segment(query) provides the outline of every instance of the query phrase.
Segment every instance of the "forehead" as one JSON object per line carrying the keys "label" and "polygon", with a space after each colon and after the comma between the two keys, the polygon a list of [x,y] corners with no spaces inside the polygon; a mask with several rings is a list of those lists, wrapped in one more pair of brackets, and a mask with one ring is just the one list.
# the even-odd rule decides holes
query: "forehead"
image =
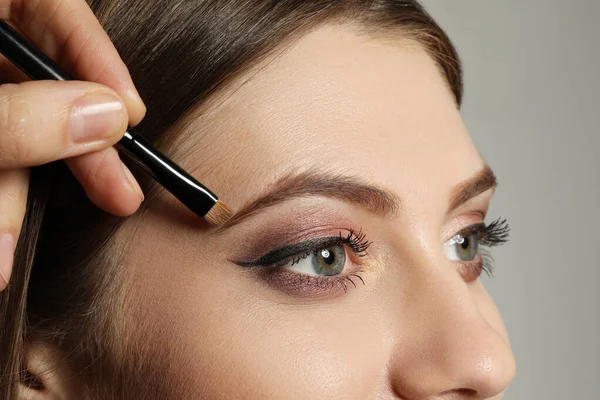
{"label": "forehead", "polygon": [[422,47],[416,43],[399,37],[397,41],[380,40],[358,33],[349,26],[325,26],[309,34],[236,81],[230,88],[219,95],[194,118],[179,146],[185,153],[185,165],[235,209],[285,174],[314,168],[360,176],[375,184],[389,188],[401,196],[419,191],[447,190],[454,184],[470,177],[481,168],[481,161],[468,136],[451,93],[438,67]]}

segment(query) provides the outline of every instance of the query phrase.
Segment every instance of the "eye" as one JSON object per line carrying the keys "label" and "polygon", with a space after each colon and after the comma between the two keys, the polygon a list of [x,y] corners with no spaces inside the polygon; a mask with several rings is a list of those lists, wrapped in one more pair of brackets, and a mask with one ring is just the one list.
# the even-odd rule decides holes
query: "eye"
{"label": "eye", "polygon": [[479,250],[479,232],[474,232],[469,234],[460,234],[456,235],[443,244],[445,256],[451,261],[471,261],[475,259]]}
{"label": "eye", "polygon": [[307,275],[329,276],[333,276],[341,274],[345,268],[346,260],[346,251],[343,245],[333,245],[317,250],[304,256],[295,258],[289,265],[283,265],[282,267],[294,272]]}
{"label": "eye", "polygon": [[371,243],[362,231],[355,232],[347,228],[348,234],[344,236],[341,231],[338,236],[318,237],[278,248],[267,253],[253,261],[231,261],[242,267],[255,269],[257,275],[267,283],[278,289],[293,295],[311,297],[315,298],[332,296],[347,292],[350,287],[356,288],[359,283],[366,284],[361,276],[363,263],[358,260],[368,255],[367,250]]}

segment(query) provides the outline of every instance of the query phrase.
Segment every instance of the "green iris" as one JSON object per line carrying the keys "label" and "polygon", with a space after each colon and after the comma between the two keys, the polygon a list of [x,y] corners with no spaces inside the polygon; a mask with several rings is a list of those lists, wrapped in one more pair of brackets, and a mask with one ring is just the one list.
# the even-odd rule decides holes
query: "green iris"
{"label": "green iris", "polygon": [[312,264],[315,274],[329,276],[338,275],[344,270],[346,256],[344,247],[340,245],[335,245],[316,251],[312,258]]}
{"label": "green iris", "polygon": [[478,252],[479,239],[477,233],[473,233],[465,237],[461,236],[456,240],[455,245],[455,250],[459,260],[469,261],[473,260],[476,256]]}

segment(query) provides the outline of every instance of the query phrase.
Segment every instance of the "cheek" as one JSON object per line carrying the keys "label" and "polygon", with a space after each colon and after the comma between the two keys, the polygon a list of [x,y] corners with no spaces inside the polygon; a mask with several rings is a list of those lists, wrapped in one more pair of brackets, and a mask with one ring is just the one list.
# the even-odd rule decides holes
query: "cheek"
{"label": "cheek", "polygon": [[[339,305],[326,304],[294,305],[278,304],[257,299],[246,293],[228,290],[224,287],[211,286],[195,289],[193,282],[187,281],[187,290],[184,283],[177,284],[177,298],[167,292],[159,295],[173,306],[170,315],[157,315],[153,322],[163,337],[153,338],[159,343],[168,343],[170,362],[159,361],[159,365],[169,364],[176,367],[166,368],[158,366],[160,373],[168,375],[168,382],[178,382],[177,387],[184,387],[189,398],[313,398],[365,399],[372,391],[384,370],[389,349],[380,319],[369,315],[369,305],[351,301]],[[245,287],[234,279],[231,286]]]}
{"label": "cheek", "polygon": [[359,324],[341,317],[336,317],[325,311],[314,314],[299,310],[289,310],[261,315],[257,315],[240,323],[234,323],[233,330],[238,333],[229,337],[229,347],[223,352],[215,352],[209,342],[196,347],[196,352],[203,355],[208,351],[213,361],[228,369],[227,378],[220,381],[220,385],[214,388],[218,391],[225,387],[238,389],[240,395],[251,390],[254,398],[272,398],[274,393],[286,393],[288,398],[332,398],[359,399],[364,397],[375,384],[384,359],[385,351],[380,348],[380,341],[373,331],[362,331]]}

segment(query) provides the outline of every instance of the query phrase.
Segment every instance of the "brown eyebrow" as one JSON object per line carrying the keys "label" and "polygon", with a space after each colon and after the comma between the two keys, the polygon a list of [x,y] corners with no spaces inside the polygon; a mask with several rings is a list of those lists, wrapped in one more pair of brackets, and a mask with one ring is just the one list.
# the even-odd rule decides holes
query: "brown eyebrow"
{"label": "brown eyebrow", "polygon": [[497,178],[489,166],[485,165],[475,176],[461,183],[454,189],[450,199],[450,203],[448,211],[449,212],[457,208],[470,199],[484,192],[497,186]]}
{"label": "brown eyebrow", "polygon": [[[341,200],[362,206],[366,209],[382,216],[390,216],[397,213],[401,203],[399,198],[391,191],[367,184],[362,182],[356,177],[310,170],[299,174],[289,174],[283,177],[270,187],[267,192],[247,204],[223,225],[217,228],[216,232],[220,232],[240,223],[265,209],[290,199],[306,196],[322,196]],[[450,199],[449,213],[470,199],[496,186],[498,181],[489,166],[485,165],[482,170],[473,177],[461,183],[454,189]]]}
{"label": "brown eyebrow", "polygon": [[267,193],[260,196],[245,206],[223,225],[216,230],[220,231],[229,228],[241,222],[267,208],[283,202],[291,198],[296,198],[306,196],[322,196],[341,200],[359,205],[377,214],[384,216],[394,215],[398,210],[400,202],[397,196],[387,190],[363,183],[357,177],[321,172],[312,170],[297,174],[292,173],[283,177],[270,187]]}

